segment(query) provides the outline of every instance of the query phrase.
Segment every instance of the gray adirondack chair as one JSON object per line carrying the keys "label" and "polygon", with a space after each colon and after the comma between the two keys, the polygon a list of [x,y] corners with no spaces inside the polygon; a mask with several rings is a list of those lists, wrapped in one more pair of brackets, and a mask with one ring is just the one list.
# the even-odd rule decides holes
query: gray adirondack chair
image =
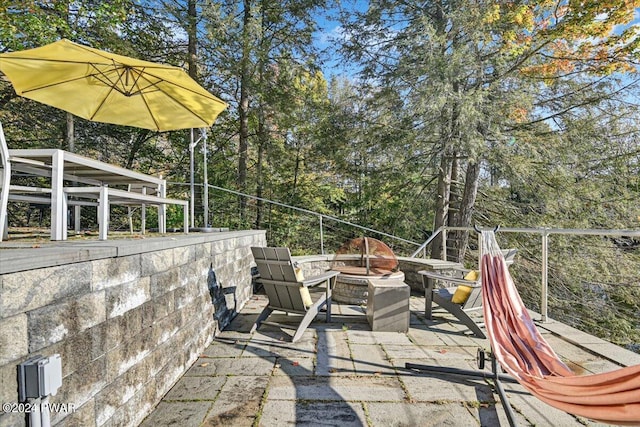
{"label": "gray adirondack chair", "polygon": [[[485,324],[483,322],[477,323],[469,314],[482,309],[482,290],[480,278],[473,281],[462,278],[470,270],[462,270],[454,272],[452,276],[445,275],[432,271],[418,271],[422,275],[423,287],[425,290],[425,317],[430,320],[432,319],[432,302],[436,304],[450,313],[471,330],[476,337],[481,338],[486,338],[486,336],[481,328]],[[455,303],[452,300],[455,293],[459,285],[469,286],[472,290],[465,302],[461,304]],[[517,249],[508,249],[503,251],[507,265],[513,264]],[[436,281],[442,282],[453,286],[438,287],[434,286]]]}
{"label": "gray adirondack chair", "polygon": [[[251,247],[260,277],[258,281],[262,283],[269,300],[268,304],[258,317],[251,330],[252,333],[263,324],[268,324],[291,329],[291,325],[279,324],[265,321],[273,311],[281,311],[301,315],[301,320],[291,341],[296,342],[303,334],[306,329],[318,314],[321,308],[326,306],[326,321],[331,322],[331,294],[338,271],[328,271],[320,275],[300,280],[296,276],[295,267],[288,248],[280,247]],[[325,292],[309,305],[306,305],[301,292],[301,287],[313,287],[325,284]]]}

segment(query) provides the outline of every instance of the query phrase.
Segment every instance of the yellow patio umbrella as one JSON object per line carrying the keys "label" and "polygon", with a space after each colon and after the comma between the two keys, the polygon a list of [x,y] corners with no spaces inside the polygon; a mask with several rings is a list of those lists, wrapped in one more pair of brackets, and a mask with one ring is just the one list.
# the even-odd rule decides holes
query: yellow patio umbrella
{"label": "yellow patio umbrella", "polygon": [[77,116],[93,121],[144,128],[159,131],[208,127],[212,125],[219,113],[226,108],[227,104],[207,91],[197,83],[181,68],[136,59],[91,48],[63,39],[56,42],[37,48],[0,54],[0,69],[10,80],[17,94],[69,112]]}

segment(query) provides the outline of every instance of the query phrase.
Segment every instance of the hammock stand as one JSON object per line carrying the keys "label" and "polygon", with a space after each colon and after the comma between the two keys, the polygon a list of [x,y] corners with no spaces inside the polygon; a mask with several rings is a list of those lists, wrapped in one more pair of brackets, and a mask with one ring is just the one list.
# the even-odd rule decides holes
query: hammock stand
{"label": "hammock stand", "polygon": [[[576,375],[557,355],[538,331],[516,289],[495,239],[495,231],[475,230],[482,233],[481,269],[483,293],[483,310],[491,348],[492,374],[424,365],[405,364],[406,369],[412,369],[494,379],[511,427],[517,425],[501,383],[509,378],[497,372],[501,367],[534,396],[551,406],[573,415],[585,417],[604,423],[626,425],[640,425],[640,365],[625,366],[611,371],[586,375]],[[479,351],[479,368],[484,370],[484,352]]]}
{"label": "hammock stand", "polygon": [[[422,372],[431,372],[468,377],[486,379],[492,380],[499,395],[503,407],[509,423],[510,427],[517,427],[516,418],[505,391],[502,382],[517,383],[519,382],[507,374],[500,373],[498,363],[492,352],[488,353],[491,363],[491,372],[484,371],[487,355],[484,349],[478,349],[477,356],[478,370],[470,370],[447,367],[409,363],[405,363],[405,368],[410,370]],[[481,234],[481,230],[474,224],[474,228],[477,233]],[[496,232],[500,229],[497,225],[493,231]]]}
{"label": "hammock stand", "polygon": [[426,365],[410,363],[405,363],[405,368],[410,370],[422,372],[430,372],[467,377],[486,379],[492,380],[499,395],[500,399],[509,423],[510,427],[517,427],[516,418],[505,391],[502,382],[519,383],[515,379],[508,375],[499,372],[499,367],[497,361],[491,352],[489,355],[491,362],[491,372],[484,371],[486,352],[478,348],[477,359],[479,370],[471,370],[431,365]]}

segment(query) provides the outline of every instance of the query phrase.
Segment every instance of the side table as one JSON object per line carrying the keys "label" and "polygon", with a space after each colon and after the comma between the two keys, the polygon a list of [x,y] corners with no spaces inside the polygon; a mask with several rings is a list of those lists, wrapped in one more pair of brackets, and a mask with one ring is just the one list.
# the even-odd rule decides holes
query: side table
{"label": "side table", "polygon": [[409,307],[410,287],[402,281],[396,280],[370,279],[368,284],[367,315],[367,319],[373,331],[402,332],[407,332],[409,328],[410,311]]}

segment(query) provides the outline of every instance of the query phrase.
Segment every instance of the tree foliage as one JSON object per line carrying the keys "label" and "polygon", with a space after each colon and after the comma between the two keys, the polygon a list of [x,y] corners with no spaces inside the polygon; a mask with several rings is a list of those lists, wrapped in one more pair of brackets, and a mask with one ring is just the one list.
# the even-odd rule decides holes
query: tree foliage
{"label": "tree foliage", "polygon": [[[402,129],[428,131],[412,140],[411,146],[437,177],[434,214],[436,228],[445,225],[467,227],[472,224],[478,188],[483,170],[497,171],[502,165],[490,163],[496,150],[503,151],[515,138],[539,140],[535,133],[553,134],[556,121],[570,120],[590,108],[603,108],[604,102],[614,102],[608,76],[616,73],[633,71],[637,52],[636,27],[628,25],[633,16],[635,2],[552,2],[548,1],[508,2],[473,2],[438,0],[425,2],[372,1],[365,12],[343,14],[342,22],[348,34],[342,50],[347,57],[362,64],[360,76],[371,87],[373,109],[382,104],[388,109],[400,101],[403,115],[393,123]],[[458,243],[454,242],[455,258],[463,259],[466,239],[462,234]],[[426,182],[433,182],[434,176],[425,174]],[[440,245],[437,241],[435,253],[438,257]]]}

